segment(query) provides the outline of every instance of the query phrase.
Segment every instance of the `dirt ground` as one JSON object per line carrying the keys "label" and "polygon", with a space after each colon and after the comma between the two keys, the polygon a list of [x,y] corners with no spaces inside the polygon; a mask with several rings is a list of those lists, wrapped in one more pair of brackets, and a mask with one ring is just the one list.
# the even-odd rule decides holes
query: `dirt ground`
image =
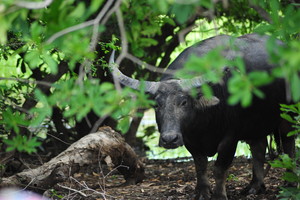
{"label": "dirt ground", "polygon": [[[192,196],[196,181],[193,161],[169,160],[145,160],[145,172],[147,176],[143,182],[136,185],[127,186],[121,185],[125,182],[122,176],[115,170],[108,170],[105,165],[96,167],[90,166],[82,169],[80,173],[75,174],[70,178],[68,182],[57,184],[53,189],[46,192],[47,194],[52,196],[52,199],[85,199],[98,200],[103,199],[146,200],[165,200],[192,199]],[[275,199],[283,182],[280,178],[284,170],[271,168],[265,179],[266,189],[266,193],[257,195],[246,195],[241,193],[249,182],[251,177],[251,164],[250,160],[243,158],[236,158],[229,172],[229,176],[226,187],[229,200],[239,200],[243,199],[251,200],[255,199],[264,200],[270,200]],[[213,160],[209,168],[209,178],[212,185],[214,184],[212,173]]]}

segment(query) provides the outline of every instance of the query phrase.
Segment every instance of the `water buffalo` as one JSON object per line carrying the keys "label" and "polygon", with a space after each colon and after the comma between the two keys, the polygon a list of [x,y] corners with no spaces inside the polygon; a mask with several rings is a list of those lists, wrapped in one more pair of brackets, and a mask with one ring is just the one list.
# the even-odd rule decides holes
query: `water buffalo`
{"label": "water buffalo", "polygon": [[[157,123],[160,134],[160,146],[167,148],[175,148],[184,144],[193,157],[197,175],[197,181],[194,198],[199,199],[227,199],[225,184],[228,169],[232,162],[238,141],[243,140],[249,143],[253,159],[253,173],[252,180],[247,188],[247,192],[255,194],[264,191],[265,187],[263,180],[264,176],[264,167],[266,144],[266,135],[273,133],[283,141],[283,148],[286,153],[293,154],[294,139],[286,136],[286,129],[286,123],[280,117],[279,103],[287,103],[286,96],[285,84],[283,79],[276,79],[271,83],[260,88],[265,94],[264,98],[253,97],[251,106],[244,108],[240,104],[233,106],[226,104],[229,96],[227,85],[232,72],[236,68],[228,68],[224,67],[224,74],[223,79],[220,83],[214,84],[208,82],[214,93],[214,97],[210,99],[205,98],[201,92],[201,86],[206,80],[202,77],[196,77],[190,80],[179,80],[170,75],[165,74],[159,82],[145,81],[145,90],[152,95],[156,102],[155,110]],[[201,57],[213,49],[220,46],[224,47],[221,55],[228,59],[234,59],[237,55],[241,56],[245,64],[246,71],[250,72],[255,70],[268,72],[275,67],[269,61],[269,57],[266,47],[268,37],[255,34],[249,34],[233,39],[229,36],[223,35],[209,38],[186,49],[171,63],[168,69],[175,70],[183,68],[188,59],[192,54]],[[115,67],[113,54],[110,59],[113,76],[123,84],[135,89],[139,89],[140,81],[126,76]],[[207,157],[214,155],[218,153],[214,168],[215,186],[212,195],[207,176]],[[189,91],[193,88],[197,88],[198,94],[193,97]],[[279,40],[277,45],[282,45]]]}

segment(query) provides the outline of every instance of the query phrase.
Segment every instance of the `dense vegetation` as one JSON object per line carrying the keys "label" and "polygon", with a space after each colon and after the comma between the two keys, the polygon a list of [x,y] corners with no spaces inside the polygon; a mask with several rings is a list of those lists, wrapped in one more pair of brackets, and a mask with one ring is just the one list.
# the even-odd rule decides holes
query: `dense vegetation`
{"label": "dense vegetation", "polygon": [[[143,114],[143,109],[148,108],[154,104],[147,94],[126,88],[122,88],[112,80],[107,63],[110,52],[114,49],[119,50],[119,55],[116,61],[127,75],[140,79],[157,80],[161,74],[157,73],[166,67],[172,58],[171,54],[178,48],[182,48],[182,44],[191,45],[191,35],[200,40],[212,35],[224,33],[236,36],[254,32],[271,35],[267,48],[272,55],[272,61],[280,66],[269,74],[255,72],[245,75],[243,63],[240,59],[229,61],[220,56],[220,49],[213,51],[203,58],[192,58],[185,71],[181,71],[177,76],[185,78],[192,74],[200,74],[214,82],[220,81],[221,75],[220,70],[223,65],[237,66],[241,73],[235,73],[229,83],[230,98],[227,103],[248,106],[254,94],[261,98],[265,95],[259,91],[258,86],[266,84],[279,77],[286,79],[287,97],[297,104],[283,107],[283,117],[295,125],[296,129],[292,134],[299,138],[300,103],[296,103],[300,100],[300,39],[300,4],[292,0],[236,0],[232,1],[190,0],[183,1],[161,0],[87,0],[83,1],[75,0],[23,1],[3,0],[0,4],[0,131],[1,147],[3,151],[32,153],[38,151],[50,151],[50,147],[60,151],[86,134],[96,131],[98,127],[105,124],[115,127],[123,132],[128,141],[134,143],[137,127]],[[281,160],[293,163],[287,167],[283,162],[276,165],[290,168],[294,174],[286,178],[300,183],[300,172],[295,160],[287,160],[284,156]],[[282,40],[287,45],[279,49],[273,48],[275,38]],[[204,85],[203,90],[207,96],[212,95],[209,87]],[[196,69],[195,65],[204,66]],[[285,191],[284,195],[291,191]]]}

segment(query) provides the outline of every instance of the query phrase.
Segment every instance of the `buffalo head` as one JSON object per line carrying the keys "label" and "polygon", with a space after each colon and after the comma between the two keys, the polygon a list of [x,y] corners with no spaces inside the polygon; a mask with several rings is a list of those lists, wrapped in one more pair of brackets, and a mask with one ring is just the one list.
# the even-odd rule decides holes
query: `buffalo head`
{"label": "buffalo head", "polygon": [[[219,100],[216,96],[211,99],[206,99],[201,93],[196,97],[192,97],[189,91],[193,88],[198,88],[205,82],[202,77],[195,77],[197,78],[178,80],[174,79],[165,81],[160,81],[156,82],[152,81],[145,81],[145,91],[151,94],[156,102],[155,110],[156,116],[156,120],[160,134],[159,146],[169,149],[173,149],[183,145],[182,129],[189,125],[197,111],[215,105],[219,103]],[[110,58],[109,64],[112,69],[112,73],[115,79],[119,81],[122,84],[135,89],[139,89],[140,84],[141,84],[139,80],[133,79],[123,74],[118,68],[114,62],[114,51]]]}

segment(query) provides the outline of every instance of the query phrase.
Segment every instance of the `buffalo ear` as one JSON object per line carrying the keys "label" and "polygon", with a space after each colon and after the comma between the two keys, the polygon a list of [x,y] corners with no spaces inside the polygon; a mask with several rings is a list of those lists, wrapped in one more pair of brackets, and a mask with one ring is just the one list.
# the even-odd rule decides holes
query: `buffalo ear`
{"label": "buffalo ear", "polygon": [[214,106],[218,104],[219,104],[220,100],[216,96],[210,97],[212,98],[207,98],[203,96],[199,97],[196,101],[197,101],[197,106],[200,108],[202,108]]}

